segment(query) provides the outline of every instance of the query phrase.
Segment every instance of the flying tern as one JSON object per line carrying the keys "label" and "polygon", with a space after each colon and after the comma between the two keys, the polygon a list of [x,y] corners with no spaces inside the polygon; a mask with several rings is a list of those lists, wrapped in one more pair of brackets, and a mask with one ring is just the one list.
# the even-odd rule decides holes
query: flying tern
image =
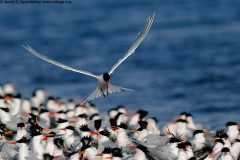
{"label": "flying tern", "polygon": [[42,55],[36,51],[30,46],[26,46],[22,45],[23,47],[31,53],[43,60],[53,64],[64,69],[83,74],[97,79],[98,81],[98,85],[94,92],[84,101],[83,101],[82,105],[89,101],[90,101],[101,96],[107,97],[110,94],[116,92],[127,91],[132,91],[132,90],[114,85],[109,83],[110,79],[111,76],[119,65],[126,60],[129,56],[133,54],[137,48],[141,43],[149,31],[152,25],[154,19],[155,13],[150,17],[148,17],[145,23],[145,24],[137,36],[134,42],[125,55],[116,62],[109,71],[104,73],[100,75],[97,75],[87,71],[79,69],[76,69],[58,62],[47,57],[43,55]]}

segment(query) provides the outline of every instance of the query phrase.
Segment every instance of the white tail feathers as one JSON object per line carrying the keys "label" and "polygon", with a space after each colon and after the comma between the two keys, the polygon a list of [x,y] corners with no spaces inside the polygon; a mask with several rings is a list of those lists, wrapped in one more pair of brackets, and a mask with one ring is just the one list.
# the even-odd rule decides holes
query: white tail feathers
{"label": "white tail feathers", "polygon": [[109,94],[117,92],[128,91],[133,91],[133,90],[117,86],[109,83],[108,88],[108,89],[106,88],[105,90],[101,90],[97,87],[93,93],[80,105],[83,105],[88,102],[94,99],[102,96],[107,97]]}

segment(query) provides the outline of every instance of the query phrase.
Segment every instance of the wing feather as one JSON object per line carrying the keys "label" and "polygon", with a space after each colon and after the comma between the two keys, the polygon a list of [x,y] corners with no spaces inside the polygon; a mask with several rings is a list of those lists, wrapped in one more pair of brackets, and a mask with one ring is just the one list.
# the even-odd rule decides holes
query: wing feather
{"label": "wing feather", "polygon": [[71,67],[58,62],[47,57],[42,55],[37,52],[31,47],[27,45],[27,46],[22,45],[22,47],[23,47],[31,53],[43,60],[48,62],[52,64],[62,68],[68,70],[79,73],[87,75],[93,77],[97,79],[98,77],[92,73],[90,73],[90,72],[78,69],[75,69]]}
{"label": "wing feather", "polygon": [[155,13],[151,16],[153,17],[148,17],[146,21],[144,26],[139,33],[134,42],[125,55],[121,58],[113,65],[111,69],[111,70],[107,73],[112,74],[117,67],[125,60],[131,55],[135,52],[136,49],[141,43],[149,31],[152,25],[154,19]]}
{"label": "wing feather", "polygon": [[92,100],[101,96],[102,96],[102,92],[98,89],[98,86],[93,93],[85,100],[84,101],[81,105],[82,105]]}

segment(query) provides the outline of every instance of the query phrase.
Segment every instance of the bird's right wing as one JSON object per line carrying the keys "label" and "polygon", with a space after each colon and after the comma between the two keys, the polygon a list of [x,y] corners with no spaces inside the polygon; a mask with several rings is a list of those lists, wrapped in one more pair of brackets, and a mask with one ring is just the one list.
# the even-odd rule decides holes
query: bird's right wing
{"label": "bird's right wing", "polygon": [[155,13],[151,16],[153,17],[148,17],[146,22],[144,26],[141,30],[134,42],[125,55],[116,62],[112,67],[108,73],[111,75],[117,67],[131,55],[135,52],[136,49],[141,43],[147,34],[151,27],[154,19]]}
{"label": "bird's right wing", "polygon": [[42,55],[37,52],[31,47],[27,45],[27,46],[22,45],[22,47],[23,47],[31,53],[43,60],[53,64],[64,69],[79,73],[87,75],[93,77],[97,79],[98,78],[96,74],[95,76],[94,74],[87,71],[82,70],[78,69],[75,69],[71,67],[60,63],[47,57]]}

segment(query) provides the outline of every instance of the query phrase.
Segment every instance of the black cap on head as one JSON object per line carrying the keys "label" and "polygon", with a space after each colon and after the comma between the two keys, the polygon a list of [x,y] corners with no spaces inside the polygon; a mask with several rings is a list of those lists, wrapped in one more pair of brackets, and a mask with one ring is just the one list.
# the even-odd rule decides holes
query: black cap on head
{"label": "black cap on head", "polygon": [[102,120],[100,119],[96,120],[94,122],[95,129],[98,131],[100,129],[102,122]]}
{"label": "black cap on head", "polygon": [[62,123],[69,122],[65,119],[59,118],[57,121],[57,123]]}
{"label": "black cap on head", "polygon": [[41,135],[42,131],[43,128],[36,124],[32,124],[29,128],[29,131],[32,137],[35,136]]}
{"label": "black cap on head", "polygon": [[147,128],[148,122],[146,121],[138,121],[138,123],[140,126],[141,127],[137,130],[141,131],[142,131],[142,130]]}
{"label": "black cap on head", "polygon": [[95,117],[100,115],[97,113],[92,115],[91,115],[89,119],[90,120],[91,120]]}
{"label": "black cap on head", "polygon": [[28,141],[26,137],[22,137],[22,138],[15,142],[20,143],[28,143],[29,141],[29,139]]}
{"label": "black cap on head", "polygon": [[112,134],[106,129],[104,130],[99,132],[99,134],[103,135],[104,136],[108,137]]}
{"label": "black cap on head", "polygon": [[23,123],[19,123],[18,122],[17,127],[25,127],[25,124]]}
{"label": "black cap on head", "polygon": [[223,148],[222,148],[221,152],[227,153],[225,152],[230,152],[229,148],[225,147]]}
{"label": "black cap on head", "polygon": [[193,133],[193,135],[200,134],[198,133],[203,133],[203,130],[195,130]]}
{"label": "black cap on head", "polygon": [[103,151],[102,150],[102,154],[111,154],[112,152],[112,148],[108,147],[105,147]]}
{"label": "black cap on head", "polygon": [[54,156],[49,155],[51,154],[46,153],[43,155],[43,159],[46,160],[53,160],[54,158]]}
{"label": "black cap on head", "polygon": [[121,123],[118,127],[123,129],[127,129],[127,125],[123,123]]}
{"label": "black cap on head", "polygon": [[180,149],[185,149],[186,147],[185,143],[179,143],[178,145],[177,143],[177,147]]}
{"label": "black cap on head", "polygon": [[54,141],[54,143],[57,147],[59,149],[63,148],[63,146],[64,142],[62,138],[55,138]]}
{"label": "black cap on head", "polygon": [[93,140],[91,136],[84,136],[86,137],[82,137],[81,142],[84,144],[82,145],[89,146],[91,144],[92,140]]}
{"label": "black cap on head", "polygon": [[223,140],[221,139],[216,139],[215,142],[225,144]]}
{"label": "black cap on head", "polygon": [[79,125],[79,129],[84,132],[92,131],[88,128],[87,124],[85,124],[80,126]]}
{"label": "black cap on head", "polygon": [[110,78],[110,76],[106,71],[103,75],[103,78],[105,82],[109,82]]}
{"label": "black cap on head", "polygon": [[141,120],[147,116],[148,112],[148,111],[143,110],[139,110],[136,112],[140,114],[140,120]]}
{"label": "black cap on head", "polygon": [[117,121],[114,119],[110,119],[110,125],[113,126],[117,126]]}
{"label": "black cap on head", "polygon": [[186,117],[192,117],[192,114],[190,113],[186,113]]}
{"label": "black cap on head", "polygon": [[158,119],[156,117],[152,117],[153,120],[157,123],[158,123]]}
{"label": "black cap on head", "polygon": [[226,127],[227,126],[239,125],[235,122],[230,122],[230,121],[226,123]]}
{"label": "black cap on head", "polygon": [[122,153],[122,149],[118,148],[112,148],[112,156],[114,157],[118,157],[122,158],[123,157]]}
{"label": "black cap on head", "polygon": [[211,153],[213,150],[213,148],[212,147],[207,145],[208,146],[204,146],[202,150],[204,154],[206,151],[207,153]]}
{"label": "black cap on head", "polygon": [[217,130],[215,137],[219,138],[220,136],[221,138],[221,135],[225,134],[225,130],[223,129],[219,130]]}
{"label": "black cap on head", "polygon": [[6,125],[4,124],[0,124],[0,130],[4,130],[6,127]]}
{"label": "black cap on head", "polygon": [[175,122],[180,122],[187,123],[187,121],[183,119],[179,119]]}
{"label": "black cap on head", "polygon": [[181,140],[176,138],[177,137],[172,137],[169,139],[169,143],[176,143],[181,142]]}
{"label": "black cap on head", "polygon": [[193,145],[189,142],[185,142],[185,145],[187,146],[191,146]]}
{"label": "black cap on head", "polygon": [[72,126],[69,126],[65,127],[65,129],[69,129],[70,130],[75,131],[75,128]]}
{"label": "black cap on head", "polygon": [[79,118],[83,118],[87,119],[88,118],[87,114],[82,114],[78,115]]}

